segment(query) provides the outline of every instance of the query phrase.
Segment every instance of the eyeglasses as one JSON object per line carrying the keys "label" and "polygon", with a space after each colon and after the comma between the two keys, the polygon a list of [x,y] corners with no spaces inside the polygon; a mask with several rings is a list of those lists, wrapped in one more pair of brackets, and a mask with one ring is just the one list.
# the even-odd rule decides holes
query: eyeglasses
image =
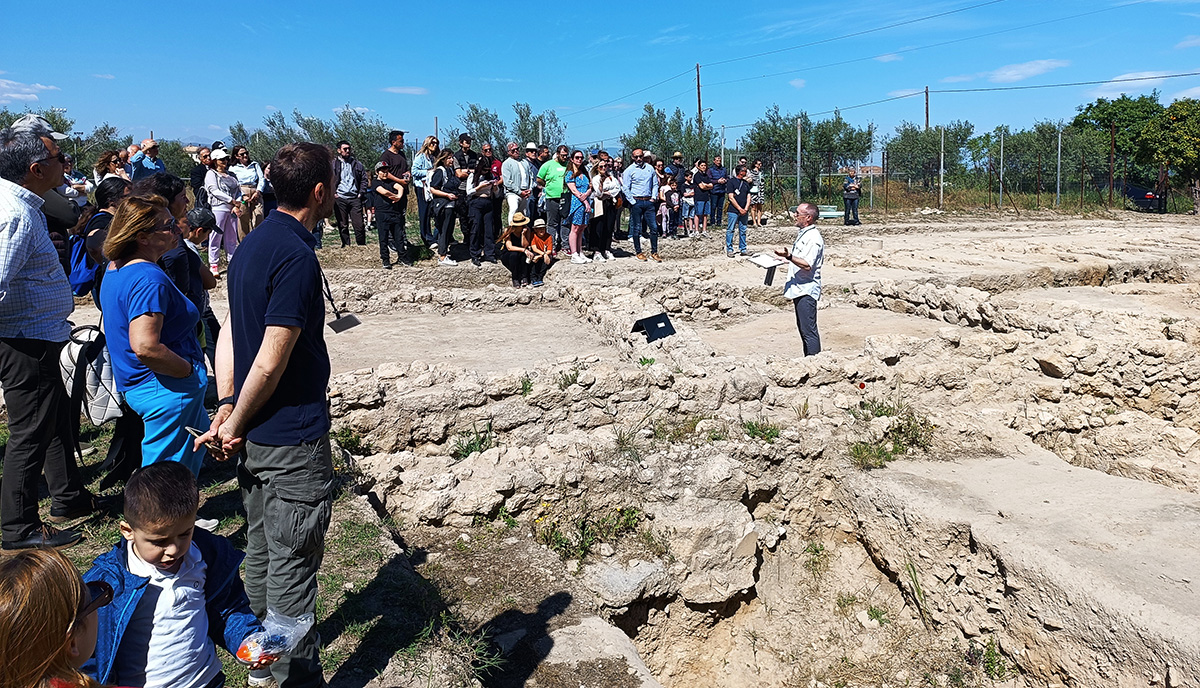
{"label": "eyeglasses", "polygon": [[48,156],[42,159],[35,161],[35,163],[42,163],[47,162],[51,160],[57,160],[61,164],[66,164],[66,158],[64,153],[60,151],[55,155]]}
{"label": "eyeglasses", "polygon": [[172,218],[162,224],[142,231],[148,233],[151,233],[165,231],[173,233],[179,233],[179,230],[173,218]]}
{"label": "eyeglasses", "polygon": [[77,618],[84,618],[98,609],[107,605],[112,602],[114,595],[114,591],[109,583],[102,581],[92,581],[84,583],[85,588],[88,592],[90,598],[80,608]]}
{"label": "eyeglasses", "polygon": [[573,156],[573,158],[571,159],[578,160],[583,160],[583,156],[579,155],[580,156]]}

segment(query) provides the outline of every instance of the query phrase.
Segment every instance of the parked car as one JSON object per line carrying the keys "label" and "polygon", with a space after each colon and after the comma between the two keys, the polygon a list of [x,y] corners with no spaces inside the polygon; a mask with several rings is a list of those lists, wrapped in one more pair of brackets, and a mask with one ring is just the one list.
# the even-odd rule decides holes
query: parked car
{"label": "parked car", "polygon": [[1163,211],[1162,199],[1151,189],[1133,185],[1125,184],[1122,189],[1126,200],[1127,207],[1130,203],[1137,209],[1151,211]]}

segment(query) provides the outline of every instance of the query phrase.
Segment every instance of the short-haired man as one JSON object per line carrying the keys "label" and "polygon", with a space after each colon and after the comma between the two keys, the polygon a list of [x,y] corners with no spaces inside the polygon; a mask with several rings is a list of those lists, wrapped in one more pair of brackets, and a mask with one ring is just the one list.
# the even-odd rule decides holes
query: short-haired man
{"label": "short-haired man", "polygon": [[131,178],[133,169],[131,162],[132,157],[138,153],[142,148],[136,144],[131,144],[119,154],[120,158],[127,177]]}
{"label": "short-haired man", "polygon": [[529,167],[521,157],[519,145],[515,142],[508,142],[506,146],[507,156],[501,166],[501,177],[503,181],[508,208],[507,225],[511,225],[516,212],[520,212],[528,217],[527,207],[536,174],[529,175]]}
{"label": "short-haired man", "polygon": [[389,147],[381,154],[379,162],[384,162],[388,166],[381,177],[393,184],[399,184],[404,191],[402,194],[397,188],[397,194],[401,196],[398,205],[393,206],[394,218],[399,226],[394,226],[396,246],[402,261],[407,262],[408,247],[405,226],[406,212],[409,200],[412,180],[411,167],[405,151],[405,130],[391,130],[388,135]]}
{"label": "short-haired man", "polygon": [[530,178],[530,193],[526,200],[524,213],[532,222],[541,216],[538,206],[539,188],[535,182],[541,163],[538,159],[538,146],[532,142],[525,143],[524,157],[521,162]]}
{"label": "short-haired man", "polygon": [[785,286],[784,296],[793,300],[798,328],[802,340],[804,355],[809,356],[819,353],[821,348],[817,324],[817,306],[821,293],[821,268],[823,264],[823,239],[816,225],[820,210],[812,203],[801,203],[796,209],[795,224],[799,231],[791,248],[776,249],[775,254],[789,262],[788,280]]}
{"label": "short-haired man", "polygon": [[165,162],[159,158],[159,145],[154,139],[148,138],[142,141],[140,150],[135,153],[131,153],[130,162],[131,170],[130,179],[135,182],[160,172],[166,173]]}
{"label": "short-haired man", "polygon": [[565,246],[569,247],[568,237],[569,233],[570,197],[566,195],[564,183],[569,149],[564,145],[558,145],[554,158],[544,163],[538,171],[537,182],[544,188],[547,226],[549,232],[555,239],[555,251],[563,251]]}
{"label": "short-haired man", "polygon": [[333,164],[336,187],[336,195],[334,210],[343,248],[350,246],[350,228],[353,227],[355,242],[359,247],[366,244],[363,203],[367,196],[369,185],[367,174],[363,165],[354,155],[352,147],[348,141],[342,140],[336,144],[338,155]]}
{"label": "short-haired man", "polygon": [[[271,177],[279,205],[240,245],[228,271],[229,316],[218,340],[216,374],[220,401],[209,432],[197,439],[197,446],[215,438],[227,458],[240,454],[238,472],[247,519],[245,571],[246,590],[253,611],[262,619],[268,608],[292,617],[315,611],[318,574],[331,513],[333,475],[329,439],[330,420],[326,390],[330,374],[330,361],[323,335],[325,313],[320,265],[314,252],[313,227],[333,210],[337,180],[329,148],[311,143],[294,143],[282,147],[271,164]],[[251,674],[256,681],[267,682],[272,674],[280,688],[323,687],[316,630],[312,628],[290,656],[284,656],[270,668],[269,675]]]}
{"label": "short-haired man", "polygon": [[723,164],[722,158],[719,154],[713,157],[712,165],[707,171],[713,185],[710,195],[711,209],[711,224],[719,226],[719,221],[724,205],[728,176]]}
{"label": "short-haired man", "polygon": [[197,163],[190,172],[189,183],[193,190],[194,208],[210,208],[207,193],[204,188],[207,171],[211,168],[211,150],[207,147],[202,147],[197,152],[196,158]]}
{"label": "short-haired man", "polygon": [[51,130],[40,116],[34,121],[22,121],[0,131],[0,380],[7,408],[9,433],[0,485],[0,527],[4,550],[68,546],[80,540],[80,533],[67,529],[59,530],[42,522],[38,514],[38,483],[44,469],[51,498],[51,521],[65,521],[91,513],[95,504],[85,488],[70,450],[78,417],[72,421],[59,367],[59,353],[69,337],[73,301],[68,283],[45,223],[42,195],[63,183],[63,156],[55,140],[66,137]]}
{"label": "short-haired man", "polygon": [[644,230],[649,237],[651,245],[651,257],[657,262],[662,262],[657,250],[657,239],[654,202],[658,195],[659,189],[658,175],[654,168],[645,162],[643,149],[637,148],[632,153],[633,164],[626,168],[622,177],[622,190],[630,204],[631,212],[629,226],[637,259],[645,262],[647,258],[641,247],[641,234]]}
{"label": "short-haired man", "polygon": [[454,157],[457,167],[461,169],[466,169],[473,172],[477,164],[480,157],[478,153],[471,149],[473,138],[468,132],[462,132],[458,138],[460,150],[454,153]]}
{"label": "short-haired man", "polygon": [[843,184],[844,214],[844,225],[861,225],[858,215],[858,209],[861,196],[861,183],[858,179],[855,170],[851,167]]}
{"label": "short-haired man", "polygon": [[726,243],[727,256],[733,258],[734,254],[732,241],[735,225],[739,234],[739,254],[743,256],[748,255],[746,239],[747,229],[747,218],[750,201],[750,183],[746,181],[747,167],[739,165],[735,170],[735,178],[728,183],[728,199]]}

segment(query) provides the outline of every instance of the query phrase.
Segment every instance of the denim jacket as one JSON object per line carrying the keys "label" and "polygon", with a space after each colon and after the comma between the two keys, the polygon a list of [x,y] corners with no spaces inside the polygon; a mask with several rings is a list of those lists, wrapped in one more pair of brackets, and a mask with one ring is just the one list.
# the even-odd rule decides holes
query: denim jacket
{"label": "denim jacket", "polygon": [[[244,554],[232,546],[227,539],[197,527],[194,532],[192,546],[197,548],[206,566],[205,596],[209,625],[209,636],[214,643],[232,653],[236,651],[246,636],[263,628],[251,609],[238,570]],[[108,552],[97,557],[92,567],[83,577],[85,581],[103,580],[114,588],[114,601],[98,610],[98,630],[95,654],[81,669],[104,685],[120,684],[121,678],[114,665],[120,641],[150,579],[132,574],[127,567],[128,541],[123,539]]]}

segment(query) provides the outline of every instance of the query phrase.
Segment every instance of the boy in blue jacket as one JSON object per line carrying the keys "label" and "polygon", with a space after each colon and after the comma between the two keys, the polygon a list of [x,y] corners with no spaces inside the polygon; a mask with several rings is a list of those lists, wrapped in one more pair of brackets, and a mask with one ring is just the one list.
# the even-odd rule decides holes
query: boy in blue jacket
{"label": "boy in blue jacket", "polygon": [[218,688],[226,682],[216,644],[234,653],[247,635],[263,629],[250,608],[238,570],[244,556],[224,538],[194,526],[200,497],[193,473],[179,462],[166,461],[140,468],[130,478],[125,489],[124,518],[119,525],[123,538],[111,551],[96,558],[84,581],[105,580],[114,590],[113,602],[99,611],[96,655],[83,669],[101,683],[156,688]]}

